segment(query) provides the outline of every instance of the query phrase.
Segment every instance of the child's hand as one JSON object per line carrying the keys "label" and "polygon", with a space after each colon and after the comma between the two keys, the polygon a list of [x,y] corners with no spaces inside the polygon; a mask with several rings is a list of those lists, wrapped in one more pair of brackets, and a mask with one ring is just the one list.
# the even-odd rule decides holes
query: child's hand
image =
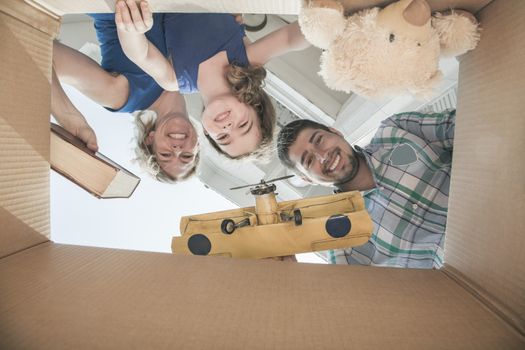
{"label": "child's hand", "polygon": [[127,0],[125,1],[117,1],[115,9],[115,21],[117,28],[121,31],[142,34],[150,30],[153,24],[153,17],[148,4],[147,1],[140,1],[140,7],[136,4],[135,0]]}
{"label": "child's hand", "polygon": [[235,20],[238,24],[243,24],[244,22],[244,21],[243,17],[241,13],[232,13],[232,17],[233,15]]}

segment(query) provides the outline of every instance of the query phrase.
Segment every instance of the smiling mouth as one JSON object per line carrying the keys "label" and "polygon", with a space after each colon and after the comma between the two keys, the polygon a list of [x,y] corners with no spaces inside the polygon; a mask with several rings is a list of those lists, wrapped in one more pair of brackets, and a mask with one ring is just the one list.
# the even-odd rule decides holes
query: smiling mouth
{"label": "smiling mouth", "polygon": [[169,133],[168,136],[169,137],[172,139],[179,140],[183,140],[187,138],[187,134],[183,133]]}
{"label": "smiling mouth", "polygon": [[333,164],[329,167],[329,171],[334,171],[339,164],[340,160],[341,160],[341,156],[338,154],[333,158],[335,158],[333,162],[331,163]]}
{"label": "smiling mouth", "polygon": [[224,111],[226,112],[219,113],[219,114],[215,116],[214,120],[217,122],[221,122],[222,121],[230,115],[231,111]]}
{"label": "smiling mouth", "polygon": [[334,150],[326,163],[324,167],[324,173],[330,173],[334,171],[339,165],[342,159],[341,155],[339,151],[340,150]]}

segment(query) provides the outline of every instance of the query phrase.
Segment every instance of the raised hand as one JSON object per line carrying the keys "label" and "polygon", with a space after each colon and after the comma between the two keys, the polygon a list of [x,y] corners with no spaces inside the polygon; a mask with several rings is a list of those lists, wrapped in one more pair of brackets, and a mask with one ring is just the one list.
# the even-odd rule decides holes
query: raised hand
{"label": "raised hand", "polygon": [[128,0],[124,1],[117,1],[115,9],[115,21],[117,28],[121,31],[142,34],[150,30],[153,25],[153,17],[147,1],[141,1],[138,7],[134,0]]}
{"label": "raised hand", "polygon": [[147,2],[143,0],[138,7],[135,0],[129,0],[123,1],[121,0],[116,3],[116,9],[115,20],[119,41],[126,56],[146,73],[152,77],[164,90],[171,91],[178,91],[178,84],[176,76],[170,60],[154,45],[150,42],[144,33],[153,27],[153,16]]}

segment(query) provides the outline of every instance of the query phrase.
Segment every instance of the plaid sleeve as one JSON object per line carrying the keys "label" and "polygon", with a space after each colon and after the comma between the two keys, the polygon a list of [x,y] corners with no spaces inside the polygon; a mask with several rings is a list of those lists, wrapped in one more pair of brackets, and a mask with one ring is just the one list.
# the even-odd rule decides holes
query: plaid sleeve
{"label": "plaid sleeve", "polygon": [[435,144],[446,150],[452,150],[453,146],[455,123],[455,110],[447,110],[442,112],[427,114],[416,112],[409,112],[397,114],[381,122],[383,126],[393,126],[399,128],[417,136],[420,137],[430,143]]}

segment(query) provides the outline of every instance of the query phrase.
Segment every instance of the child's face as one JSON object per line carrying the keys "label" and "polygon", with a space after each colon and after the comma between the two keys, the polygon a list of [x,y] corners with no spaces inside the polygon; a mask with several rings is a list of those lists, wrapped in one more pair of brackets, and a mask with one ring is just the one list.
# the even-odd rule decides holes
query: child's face
{"label": "child's face", "polygon": [[202,123],[204,130],[216,143],[221,150],[232,157],[235,157],[250,153],[257,149],[261,141],[262,137],[259,119],[256,112],[253,107],[239,101],[232,95],[221,95],[209,101],[204,110],[202,117]]}
{"label": "child's face", "polygon": [[159,165],[167,174],[174,178],[178,178],[184,175],[194,167],[195,159],[198,152],[198,137],[195,129],[187,117],[181,114],[171,114],[156,121],[156,129],[150,133],[146,142],[152,146]]}

